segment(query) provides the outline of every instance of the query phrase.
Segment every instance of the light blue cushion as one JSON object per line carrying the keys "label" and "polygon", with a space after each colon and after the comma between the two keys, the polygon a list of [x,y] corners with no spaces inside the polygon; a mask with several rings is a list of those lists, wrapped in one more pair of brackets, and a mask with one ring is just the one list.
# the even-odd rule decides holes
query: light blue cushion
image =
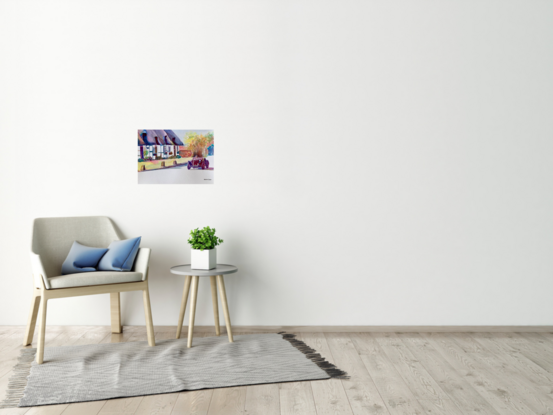
{"label": "light blue cushion", "polygon": [[103,256],[98,265],[98,271],[129,271],[131,270],[139,248],[141,237],[140,237],[118,241],[114,241],[109,245],[107,253]]}
{"label": "light blue cushion", "polygon": [[96,267],[101,258],[109,250],[105,248],[95,248],[86,246],[74,241],[69,253],[62,266],[62,275],[86,272],[91,272],[96,271]]}

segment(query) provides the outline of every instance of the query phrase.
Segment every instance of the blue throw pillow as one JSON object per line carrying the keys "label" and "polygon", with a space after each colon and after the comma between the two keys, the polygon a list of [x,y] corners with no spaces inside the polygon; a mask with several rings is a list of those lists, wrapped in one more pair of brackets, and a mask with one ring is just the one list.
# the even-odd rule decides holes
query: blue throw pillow
{"label": "blue throw pillow", "polygon": [[84,272],[91,272],[96,271],[96,267],[101,258],[109,250],[105,248],[95,248],[82,245],[76,241],[74,241],[69,253],[62,266],[62,275]]}
{"label": "blue throw pillow", "polygon": [[118,241],[114,241],[109,245],[107,253],[103,256],[98,265],[98,271],[129,271],[131,270],[139,248],[141,237],[140,237]]}

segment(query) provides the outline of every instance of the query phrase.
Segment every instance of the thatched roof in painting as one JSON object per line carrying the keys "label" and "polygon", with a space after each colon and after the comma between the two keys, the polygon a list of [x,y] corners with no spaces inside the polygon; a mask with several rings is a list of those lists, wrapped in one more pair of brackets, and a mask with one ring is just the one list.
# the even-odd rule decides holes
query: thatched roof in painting
{"label": "thatched roof in painting", "polygon": [[180,138],[171,130],[165,130],[165,132],[167,135],[175,145],[181,146],[185,145],[184,144]]}
{"label": "thatched roof in painting", "polygon": [[[155,145],[157,144],[155,138],[157,135],[154,130],[139,130],[139,134],[138,132],[139,137],[144,137],[143,141],[145,146],[146,145]],[[144,132],[145,134],[146,132],[145,137],[144,136]]]}
{"label": "thatched roof in painting", "polygon": [[138,145],[141,146],[146,145],[143,140],[141,134],[142,131],[140,130],[138,130]]}
{"label": "thatched roof in painting", "polygon": [[[151,130],[155,132],[154,136],[157,136],[159,140],[159,143],[162,145],[168,144],[165,139],[166,135],[165,131],[163,130]],[[154,140],[155,142],[155,139]]]}
{"label": "thatched roof in painting", "polygon": [[[138,145],[157,145],[155,137],[158,137],[159,144],[164,145],[175,145],[182,146],[184,145],[181,139],[171,130],[138,130]],[[147,133],[145,139],[143,139],[143,132]]]}

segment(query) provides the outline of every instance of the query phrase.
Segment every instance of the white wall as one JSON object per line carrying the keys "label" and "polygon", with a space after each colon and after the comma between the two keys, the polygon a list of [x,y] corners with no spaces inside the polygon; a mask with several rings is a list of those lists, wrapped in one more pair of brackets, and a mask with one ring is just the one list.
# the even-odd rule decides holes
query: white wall
{"label": "white wall", "polygon": [[[128,237],[142,235],[142,246],[152,247],[151,288],[154,323],[160,325],[176,325],[183,280],[168,273],[169,266],[189,262],[187,234],[191,228],[212,225],[225,240],[219,251],[220,261],[237,264],[242,272],[226,279],[233,323],[244,325],[553,325],[553,163],[553,3],[549,1],[398,1],[163,1],[0,2],[0,137],[1,143],[0,324],[25,324],[30,303],[31,278],[28,254],[32,218],[52,216],[110,215]],[[216,185],[137,185],[135,135],[138,128],[214,128],[217,145]],[[109,324],[108,295],[51,301],[48,324]],[[124,293],[124,324],[144,324],[140,293]],[[213,324],[208,281],[201,281],[197,325]]]}

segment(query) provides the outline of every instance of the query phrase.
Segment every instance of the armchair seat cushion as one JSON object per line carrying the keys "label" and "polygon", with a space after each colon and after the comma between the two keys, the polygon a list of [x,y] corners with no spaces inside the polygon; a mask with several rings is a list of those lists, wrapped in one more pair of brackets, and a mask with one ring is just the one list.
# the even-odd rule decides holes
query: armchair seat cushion
{"label": "armchair seat cushion", "polygon": [[48,278],[50,289],[68,288],[73,287],[87,286],[122,283],[138,282],[143,280],[143,274],[140,272],[98,271],[96,272],[90,272],[62,275]]}

